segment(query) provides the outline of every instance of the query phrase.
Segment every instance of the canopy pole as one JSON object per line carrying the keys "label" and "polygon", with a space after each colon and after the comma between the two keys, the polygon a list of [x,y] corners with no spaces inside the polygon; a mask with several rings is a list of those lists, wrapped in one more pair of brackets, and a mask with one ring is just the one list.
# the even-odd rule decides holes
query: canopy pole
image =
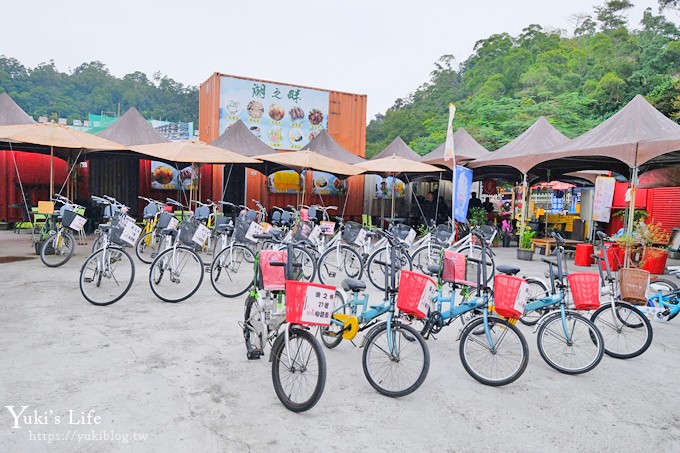
{"label": "canopy pole", "polygon": [[527,204],[529,199],[528,195],[528,191],[527,174],[525,173],[523,174],[522,191],[522,202],[521,217],[519,237],[520,239],[524,234],[526,222],[527,208]]}
{"label": "canopy pole", "polygon": [[54,187],[53,189],[54,181],[54,161],[53,163],[54,155],[54,151],[53,146],[50,146],[50,192],[49,190],[50,196],[50,202],[53,198],[54,194]]}
{"label": "canopy pole", "polygon": [[[636,191],[636,187],[638,183],[638,174],[639,170],[637,166],[633,168],[631,181],[630,194],[630,199],[629,203],[627,225],[626,229],[626,233],[632,237],[634,226],[634,215],[635,209]],[[629,250],[626,250],[624,262],[624,267],[628,267],[629,261]]]}

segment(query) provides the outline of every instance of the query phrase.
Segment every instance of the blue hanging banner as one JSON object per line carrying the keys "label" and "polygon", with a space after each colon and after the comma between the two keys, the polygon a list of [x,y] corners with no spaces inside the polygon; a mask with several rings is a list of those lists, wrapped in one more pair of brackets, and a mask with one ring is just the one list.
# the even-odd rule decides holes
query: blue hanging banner
{"label": "blue hanging banner", "polygon": [[455,181],[453,193],[453,204],[452,202],[454,218],[456,221],[463,222],[467,222],[467,213],[473,179],[473,170],[457,165],[454,173],[455,177]]}

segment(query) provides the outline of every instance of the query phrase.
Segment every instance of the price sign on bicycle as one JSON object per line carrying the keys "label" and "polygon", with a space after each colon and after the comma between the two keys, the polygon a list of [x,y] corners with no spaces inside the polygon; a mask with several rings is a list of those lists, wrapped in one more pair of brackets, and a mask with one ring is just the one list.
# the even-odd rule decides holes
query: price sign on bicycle
{"label": "price sign on bicycle", "polygon": [[196,231],[192,237],[192,242],[196,243],[197,245],[201,246],[207,241],[210,236],[210,229],[203,224],[199,224]]}
{"label": "price sign on bicycle", "polygon": [[332,313],[334,307],[335,289],[308,286],[306,292],[303,311],[301,317],[302,322],[311,324],[329,326]]}

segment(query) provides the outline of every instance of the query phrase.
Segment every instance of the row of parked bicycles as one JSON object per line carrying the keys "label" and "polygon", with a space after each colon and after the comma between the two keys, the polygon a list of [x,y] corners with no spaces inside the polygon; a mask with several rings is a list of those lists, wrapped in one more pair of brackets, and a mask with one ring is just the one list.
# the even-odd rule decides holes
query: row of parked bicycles
{"label": "row of parked bicycles", "polygon": [[[449,225],[431,225],[419,240],[411,228],[399,224],[386,230],[367,230],[357,223],[329,218],[335,207],[276,208],[270,219],[260,203],[256,211],[224,202],[195,203],[194,212],[171,198],[163,202],[147,199],[142,228],[127,216],[127,208],[108,196],[92,198],[103,206],[108,223],[100,226],[97,239],[80,272],[80,292],[94,305],[110,305],[125,296],[134,281],[135,263],[127,248],[133,248],[138,259],[149,266],[149,284],[154,294],[164,302],[184,301],[198,290],[207,271],[214,289],[222,296],[233,298],[246,294],[242,328],[248,359],[260,359],[269,345],[275,394],[289,410],[302,411],[312,408],[322,395],[327,374],[322,344],[329,350],[365,331],[362,364],[367,381],[379,392],[392,398],[410,394],[423,384],[429,369],[428,342],[456,320],[462,321],[459,351],[463,367],[474,378],[485,385],[507,385],[520,377],[528,365],[528,344],[516,321],[536,327],[538,349],[543,359],[554,369],[567,374],[580,374],[594,369],[605,354],[618,358],[634,358],[649,348],[654,334],[646,312],[620,298],[620,278],[611,272],[606,252],[600,273],[567,273],[560,234],[553,261],[546,258],[548,283],[536,277],[519,278],[520,268],[495,264],[492,248],[493,230],[454,231]],[[648,301],[661,319],[673,319],[679,310],[677,286],[670,280],[658,280],[653,286],[654,294]],[[48,247],[45,256],[60,255],[58,235],[65,238],[72,223],[62,211],[55,221],[62,223],[63,232],[48,235],[53,251]],[[381,301],[368,301],[367,282],[384,293]],[[219,214],[219,208],[229,208],[237,212],[234,220]],[[607,302],[600,306],[601,294]]]}

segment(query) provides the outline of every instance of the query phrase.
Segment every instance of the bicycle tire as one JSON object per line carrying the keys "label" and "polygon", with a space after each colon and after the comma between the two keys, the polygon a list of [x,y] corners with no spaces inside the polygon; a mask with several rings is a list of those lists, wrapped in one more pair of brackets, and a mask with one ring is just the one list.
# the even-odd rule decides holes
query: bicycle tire
{"label": "bicycle tire", "polygon": [[[419,388],[425,380],[429,371],[430,361],[429,349],[423,337],[412,327],[393,321],[391,328],[392,338],[390,342],[394,344],[394,352],[390,352],[388,344],[388,335],[387,322],[383,322],[372,329],[366,337],[362,361],[364,373],[371,386],[381,394],[390,397],[401,397],[410,394]],[[406,362],[407,358],[415,358],[415,363],[411,366]],[[392,377],[392,383],[387,381]]]}
{"label": "bicycle tire", "polygon": [[159,252],[162,241],[161,235],[155,231],[151,231],[140,236],[135,245],[135,253],[138,259],[144,263],[151,264]]}
{"label": "bicycle tire", "polygon": [[93,253],[100,249],[104,246],[105,238],[105,234],[103,233],[99,235],[98,235],[92,245],[92,253]]}
{"label": "bicycle tire", "polygon": [[[529,289],[530,293],[529,298],[529,302],[549,296],[549,291],[545,283],[540,280],[533,278],[526,278],[525,280],[529,285]],[[542,316],[552,310],[550,307],[548,307],[526,312],[518,320],[523,324],[529,326],[534,326]]]}
{"label": "bicycle tire", "polygon": [[343,279],[350,278],[360,280],[363,275],[363,262],[360,255],[353,249],[346,245],[342,245],[338,248],[332,247],[323,252],[318,260],[317,267],[318,278],[321,283],[338,287],[340,287]]}
{"label": "bicycle tire", "polygon": [[676,284],[670,280],[661,278],[657,278],[650,283],[654,285],[660,286],[665,288],[661,290],[662,294],[665,294],[679,290]]}
{"label": "bicycle tire", "polygon": [[[183,246],[179,246],[161,252],[154,260],[151,265],[149,275],[149,282],[153,293],[160,299],[165,302],[174,303],[180,302],[192,296],[199,288],[202,282],[204,274],[204,266],[201,259],[191,248]],[[189,283],[182,292],[179,286],[182,282],[182,276],[189,277]],[[187,264],[194,262],[197,265],[190,265],[187,270]]]}
{"label": "bicycle tire", "polygon": [[294,277],[295,280],[311,282],[315,278],[317,271],[316,260],[310,252],[305,247],[298,245],[293,245],[293,262],[302,264],[302,267],[293,267]]}
{"label": "bicycle tire", "polygon": [[245,303],[244,318],[243,333],[246,346],[247,356],[249,360],[258,359],[264,354],[264,340],[262,332],[259,332],[254,323],[261,323],[259,307],[256,307],[257,299],[250,294],[246,299]]}
{"label": "bicycle tire", "polygon": [[611,303],[606,303],[593,312],[590,319],[601,332],[604,339],[604,353],[612,357],[622,359],[634,358],[645,352],[651,344],[653,337],[653,330],[650,322],[644,314],[633,305],[624,302],[616,301],[615,305],[618,322],[614,322]]}
{"label": "bicycle tire", "polygon": [[123,298],[129,291],[134,281],[135,273],[134,262],[128,253],[120,247],[116,246],[106,247],[106,255],[102,258],[105,250],[100,248],[87,258],[80,271],[79,284],[81,293],[85,299],[93,305],[104,306],[112,304]]}
{"label": "bicycle tire", "polygon": [[415,250],[411,256],[413,269],[427,275],[428,265],[433,264],[438,264],[441,268],[441,259],[443,247],[437,244],[432,244],[428,245],[424,245]]}
{"label": "bicycle tire", "polygon": [[[312,334],[306,330],[294,327],[289,330],[288,348],[285,341],[285,335],[280,335],[275,341],[271,351],[272,373],[272,380],[277,397],[286,408],[294,412],[303,412],[309,410],[317,404],[324,391],[327,371],[325,357],[322,349],[318,342]],[[313,390],[303,393],[303,386],[304,382],[312,382]],[[288,351],[292,352],[290,359],[292,366],[288,367]],[[288,372],[290,376],[284,377],[282,372]],[[314,367],[314,358],[317,363]]]}
{"label": "bicycle tire", "polygon": [[[518,379],[524,372],[528,363],[528,346],[525,338],[519,329],[504,319],[495,317],[488,317],[489,333],[493,338],[495,350],[490,349],[484,330],[484,318],[474,318],[463,328],[460,338],[459,355],[464,368],[474,379],[483,384],[490,386],[501,386],[509,384]],[[483,370],[484,366],[490,366],[490,370]],[[494,375],[496,371],[502,371],[499,376]],[[482,335],[478,333],[478,329],[483,329]],[[506,370],[501,370],[505,366]]]}
{"label": "bicycle tire", "polygon": [[548,365],[560,372],[571,375],[581,374],[593,370],[600,362],[604,353],[604,340],[600,331],[593,322],[581,315],[573,312],[566,312],[567,321],[570,337],[568,342],[565,336],[561,313],[553,313],[544,320],[539,329],[537,337],[537,343],[540,355]]}
{"label": "bicycle tire", "polygon": [[[482,247],[477,245],[466,245],[453,250],[457,253],[480,260],[482,256]],[[485,261],[487,269],[487,278],[485,283],[488,285],[493,279],[495,274],[495,263],[493,253],[489,248],[485,248],[486,259]],[[479,265],[471,261],[467,260],[466,269],[466,280],[471,281],[477,281]],[[479,272],[479,279],[481,280],[482,276],[481,272]]]}
{"label": "bicycle tire", "polygon": [[[385,266],[376,263],[376,261],[389,262],[389,255],[387,247],[381,247],[373,252],[366,261],[366,271],[372,285],[379,290],[384,291],[385,289]],[[396,286],[400,285],[399,284],[400,271],[404,269],[408,270],[412,270],[412,263],[410,255],[404,250],[400,250],[400,254],[397,258],[399,261],[396,267],[399,269],[395,278]]]}
{"label": "bicycle tire", "polygon": [[210,267],[210,280],[213,287],[217,293],[225,297],[231,298],[240,296],[249,290],[253,284],[253,275],[254,271],[253,264],[255,257],[251,249],[245,245],[235,244],[220,251],[217,256],[214,256]]}
{"label": "bicycle tire", "polygon": [[[343,340],[342,333],[343,328],[335,324],[332,323],[328,326],[323,326],[319,327],[320,338],[324,346],[329,349],[332,349],[338,346]],[[334,301],[334,309],[333,314],[339,313],[343,314],[347,314],[347,307],[345,304],[344,298],[341,292],[336,290]]]}
{"label": "bicycle tire", "polygon": [[54,268],[61,266],[70,260],[73,255],[75,248],[75,238],[69,233],[63,232],[59,235],[55,234],[45,240],[40,251],[40,258],[44,265]]}

